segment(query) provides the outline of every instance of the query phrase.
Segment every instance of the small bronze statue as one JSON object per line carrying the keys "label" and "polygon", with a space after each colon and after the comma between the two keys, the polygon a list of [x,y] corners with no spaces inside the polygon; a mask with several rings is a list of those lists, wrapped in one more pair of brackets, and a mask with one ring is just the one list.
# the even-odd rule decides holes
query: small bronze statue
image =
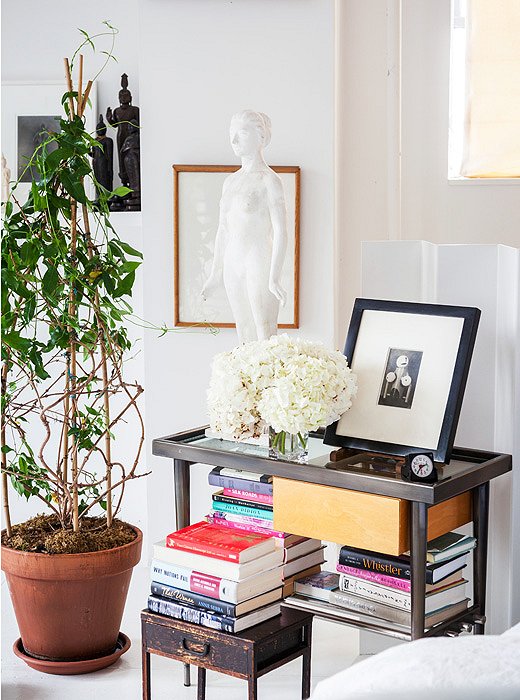
{"label": "small bronze statue", "polygon": [[128,211],[140,211],[140,141],[139,126],[136,120],[131,120],[129,126],[129,132],[121,148],[121,158],[128,180],[128,186],[133,190],[125,199],[125,209]]}
{"label": "small bronze statue", "polygon": [[[139,107],[131,105],[132,99],[131,93],[128,89],[128,78],[127,74],[123,74],[121,78],[121,85],[122,89],[119,92],[119,98],[120,106],[113,111],[109,106],[106,113],[107,120],[113,126],[117,128],[117,144],[119,168],[119,176],[123,185],[127,187],[131,187],[129,175],[126,168],[122,150],[126,139],[131,135],[135,135],[135,127],[139,125]],[[139,136],[137,133],[137,147],[139,150]],[[124,207],[118,206],[114,208],[122,208]],[[136,160],[139,162],[139,155]]]}
{"label": "small bronze statue", "polygon": [[94,174],[97,181],[100,185],[110,192],[113,190],[113,139],[106,136],[107,127],[100,113],[98,123],[96,127],[96,139],[100,145],[99,147],[94,147],[91,152]]}

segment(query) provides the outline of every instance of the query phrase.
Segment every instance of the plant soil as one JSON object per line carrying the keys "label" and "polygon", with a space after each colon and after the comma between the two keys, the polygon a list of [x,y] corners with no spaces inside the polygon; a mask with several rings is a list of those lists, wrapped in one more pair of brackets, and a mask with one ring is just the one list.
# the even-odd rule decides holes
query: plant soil
{"label": "plant soil", "polygon": [[81,520],[80,529],[77,533],[69,529],[63,529],[59,520],[55,515],[40,515],[12,527],[12,536],[8,538],[4,530],[1,539],[2,545],[17,550],[40,553],[55,554],[70,554],[92,552],[110,549],[127,544],[137,537],[135,530],[128,524],[116,519],[110,528],[106,528],[106,520],[102,517],[86,517]]}

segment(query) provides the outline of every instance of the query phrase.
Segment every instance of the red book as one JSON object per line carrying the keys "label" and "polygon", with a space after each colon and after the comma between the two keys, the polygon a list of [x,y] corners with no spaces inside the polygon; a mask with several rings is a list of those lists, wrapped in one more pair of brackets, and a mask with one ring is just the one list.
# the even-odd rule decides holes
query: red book
{"label": "red book", "polygon": [[273,505],[273,496],[259,493],[241,490],[233,488],[224,488],[223,491],[224,496],[232,497],[250,501],[269,505]]}
{"label": "red book", "polygon": [[165,538],[167,547],[227,561],[242,563],[248,562],[275,551],[276,545],[272,536],[260,534],[238,529],[232,530],[228,528],[202,521],[170,534]]}

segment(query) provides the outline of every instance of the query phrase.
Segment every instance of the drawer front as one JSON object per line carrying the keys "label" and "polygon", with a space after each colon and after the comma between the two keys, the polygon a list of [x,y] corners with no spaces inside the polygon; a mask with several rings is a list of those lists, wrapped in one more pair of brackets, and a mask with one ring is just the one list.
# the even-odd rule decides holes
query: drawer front
{"label": "drawer front", "polygon": [[[398,555],[409,550],[409,504],[405,500],[274,477],[274,528],[278,530],[393,555]],[[470,493],[468,492],[428,509],[428,540],[471,521],[471,508]]]}
{"label": "drawer front", "polygon": [[219,639],[213,638],[211,629],[205,632],[203,627],[200,631],[193,632],[175,628],[175,626],[147,622],[143,624],[143,643],[148,650],[183,662],[201,666],[207,669],[218,671],[241,677],[247,677],[248,659],[248,649],[239,638],[230,637],[224,640],[221,634]]}

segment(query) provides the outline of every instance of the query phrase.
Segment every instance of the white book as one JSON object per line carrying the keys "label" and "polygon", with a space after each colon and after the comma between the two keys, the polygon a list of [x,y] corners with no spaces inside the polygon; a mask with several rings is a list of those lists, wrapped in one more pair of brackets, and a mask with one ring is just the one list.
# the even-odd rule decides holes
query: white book
{"label": "white book", "polygon": [[245,563],[235,563],[180,550],[173,549],[166,546],[165,540],[153,544],[153,557],[162,561],[188,568],[194,569],[203,573],[236,581],[240,581],[263,571],[268,571],[281,565],[283,561],[284,551],[278,548],[270,553]]}
{"label": "white book", "polygon": [[285,554],[284,563],[290,562],[297,558],[318,550],[322,547],[322,541],[317,539],[305,539],[305,540],[290,546],[285,549]]}
{"label": "white book", "polygon": [[284,565],[282,570],[284,580],[299,572],[317,565],[323,564],[325,560],[324,553],[325,547],[323,546],[315,551],[295,559]]}

